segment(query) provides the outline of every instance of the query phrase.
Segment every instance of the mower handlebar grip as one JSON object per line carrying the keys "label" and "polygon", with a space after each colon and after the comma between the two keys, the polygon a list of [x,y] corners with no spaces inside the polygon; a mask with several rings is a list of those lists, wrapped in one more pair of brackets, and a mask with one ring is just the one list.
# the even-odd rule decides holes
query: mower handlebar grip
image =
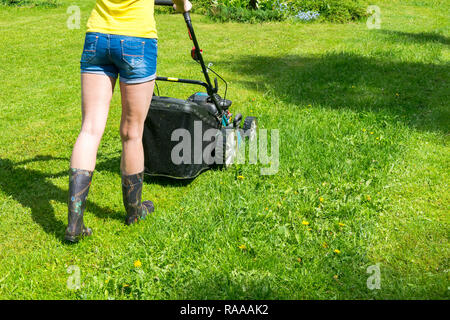
{"label": "mower handlebar grip", "polygon": [[173,6],[173,4],[172,0],[155,0],[155,5],[169,6]]}

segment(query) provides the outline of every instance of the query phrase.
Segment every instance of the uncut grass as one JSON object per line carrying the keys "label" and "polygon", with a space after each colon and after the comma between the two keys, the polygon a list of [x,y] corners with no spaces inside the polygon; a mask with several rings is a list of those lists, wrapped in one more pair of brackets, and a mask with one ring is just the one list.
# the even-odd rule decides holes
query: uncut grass
{"label": "uncut grass", "polygon": [[[144,223],[131,228],[124,225],[120,190],[119,91],[114,95],[108,123],[100,149],[86,213],[87,224],[94,229],[94,237],[71,247],[62,242],[66,222],[67,170],[70,154],[80,126],[79,70],[78,65],[84,30],[65,29],[67,4],[52,10],[1,8],[0,37],[6,54],[0,56],[0,126],[2,130],[0,149],[0,294],[1,298],[154,299],[194,298],[203,299],[259,299],[448,298],[448,182],[448,28],[442,3],[410,2],[386,2],[382,2],[383,22],[381,30],[367,30],[365,24],[308,24],[270,23],[261,25],[213,24],[207,18],[194,15],[195,26],[206,56],[230,83],[229,97],[234,101],[232,111],[259,117],[260,127],[280,130],[280,169],[275,176],[260,176],[260,165],[239,165],[225,171],[208,171],[189,184],[148,181],[143,196],[154,200],[158,211]],[[157,17],[160,31],[158,74],[200,79],[199,65],[189,59],[189,44],[181,16],[165,15]],[[382,290],[368,290],[366,268],[380,262],[382,277]],[[67,290],[67,266],[80,266],[82,289]],[[184,98],[193,93],[194,87],[161,85],[161,94]],[[82,27],[86,21],[92,2],[82,3]],[[133,264],[137,259],[143,264],[138,269]]]}

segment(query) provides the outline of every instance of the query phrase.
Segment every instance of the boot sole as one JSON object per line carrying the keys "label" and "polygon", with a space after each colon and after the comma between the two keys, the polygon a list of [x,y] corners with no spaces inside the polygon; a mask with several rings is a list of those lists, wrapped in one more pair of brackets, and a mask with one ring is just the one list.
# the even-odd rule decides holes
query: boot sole
{"label": "boot sole", "polygon": [[92,235],[92,231],[91,230],[89,234],[82,233],[78,235],[73,235],[67,234],[66,233],[64,238],[67,242],[68,241],[72,243],[76,243],[78,242],[83,238],[88,237]]}
{"label": "boot sole", "polygon": [[79,241],[81,237],[79,236],[69,236],[67,235],[63,238],[67,241],[72,243],[76,243],[79,242]]}
{"label": "boot sole", "polygon": [[129,226],[134,225],[146,219],[147,217],[148,216],[155,211],[154,207],[153,202],[149,201],[151,203],[151,207],[147,207],[148,213],[142,218],[136,218],[135,220],[131,220],[131,222],[128,221],[128,216],[126,219],[125,224]]}

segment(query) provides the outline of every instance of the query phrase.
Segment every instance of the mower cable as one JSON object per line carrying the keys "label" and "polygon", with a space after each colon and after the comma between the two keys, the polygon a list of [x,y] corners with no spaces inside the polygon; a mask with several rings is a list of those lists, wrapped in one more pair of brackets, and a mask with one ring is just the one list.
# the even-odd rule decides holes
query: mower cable
{"label": "mower cable", "polygon": [[[212,72],[222,80],[225,84],[225,91],[223,99],[226,99],[227,93],[228,84],[227,83],[223,78],[210,67],[211,63],[206,67],[206,68]],[[196,61],[196,62],[200,64],[200,62]]]}

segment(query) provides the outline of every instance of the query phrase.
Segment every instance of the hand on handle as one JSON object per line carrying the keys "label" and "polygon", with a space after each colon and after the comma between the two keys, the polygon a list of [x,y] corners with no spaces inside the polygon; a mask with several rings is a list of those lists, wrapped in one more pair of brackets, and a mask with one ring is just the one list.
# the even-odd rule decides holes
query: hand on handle
{"label": "hand on handle", "polygon": [[176,11],[179,12],[188,12],[192,9],[192,5],[190,1],[188,0],[173,0],[174,4],[173,6]]}

